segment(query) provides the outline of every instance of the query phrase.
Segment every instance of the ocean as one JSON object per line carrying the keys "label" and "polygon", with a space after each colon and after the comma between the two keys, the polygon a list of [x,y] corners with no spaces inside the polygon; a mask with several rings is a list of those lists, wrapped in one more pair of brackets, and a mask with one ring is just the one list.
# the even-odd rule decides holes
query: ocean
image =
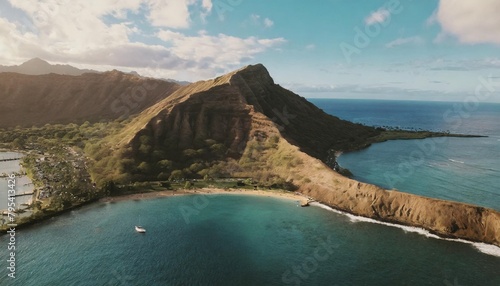
{"label": "ocean", "polygon": [[[16,279],[6,277],[6,236],[0,237],[2,263],[0,285],[230,285],[500,285],[500,257],[482,254],[469,244],[429,238],[423,235],[392,227],[360,221],[319,207],[299,208],[295,202],[281,199],[240,195],[194,195],[136,201],[127,201],[112,203],[97,203],[16,233]],[[147,234],[136,233],[134,227],[137,223],[146,228]]]}
{"label": "ocean", "polygon": [[431,138],[423,140],[399,140],[376,144],[364,150],[343,154],[337,159],[340,165],[350,170],[354,175],[354,179],[388,188],[430,197],[468,203],[500,210],[500,124],[500,104],[481,103],[474,110],[466,111],[462,103],[364,100],[316,100],[312,101],[326,112],[347,120],[372,126],[388,126],[415,130],[450,131],[451,133],[488,136],[480,138]]}
{"label": "ocean", "polygon": [[[437,239],[423,230],[406,227],[393,227],[350,215],[342,214],[320,205],[306,208],[297,207],[297,202],[282,199],[240,195],[191,195],[155,199],[93,204],[16,232],[16,279],[7,277],[8,236],[0,236],[0,285],[284,285],[500,285],[500,256],[498,248],[488,248],[483,245]],[[378,110],[389,104],[395,104],[407,110],[428,106],[437,113],[445,107],[445,103],[378,102],[332,100],[312,100],[321,108],[340,117],[371,125],[387,125],[398,120],[390,116],[400,116],[405,127],[422,127],[445,128],[422,115],[422,125],[410,125],[418,119],[409,118],[408,113],[395,110],[391,113]],[[482,165],[477,151],[471,150],[471,157],[466,159],[462,149],[483,140],[491,143],[487,150],[498,146],[489,141],[497,137],[494,123],[484,121],[482,129],[463,123],[464,133],[491,135],[487,138],[457,140],[473,140],[457,145],[455,152],[438,154],[441,147],[436,147],[435,154],[431,152],[415,171],[398,184],[422,183],[428,179],[430,171],[422,173],[428,164],[434,164],[439,156],[470,164],[474,157]],[[386,152],[392,151],[394,142],[411,145],[412,141],[394,141],[374,145],[366,150],[342,155],[339,159],[342,165],[352,170],[358,179],[371,182],[384,173],[370,177],[359,171],[371,166],[349,166],[349,157],[369,152],[375,147]],[[486,206],[489,200],[481,200],[485,188],[478,186],[477,190],[464,197]],[[462,177],[443,177],[458,190]],[[483,165],[456,174],[482,173]],[[381,165],[388,159],[381,155],[369,164]],[[143,225],[147,230],[146,234],[136,233],[133,225]],[[488,116],[496,120],[495,106]],[[487,160],[498,160],[493,153],[489,155]],[[435,190],[436,194],[446,195],[445,190]],[[405,189],[397,185],[401,191],[416,192],[412,189]],[[448,167],[450,174],[455,174],[455,168]],[[452,144],[455,140],[451,138],[443,144]],[[444,168],[437,164],[432,170]]]}

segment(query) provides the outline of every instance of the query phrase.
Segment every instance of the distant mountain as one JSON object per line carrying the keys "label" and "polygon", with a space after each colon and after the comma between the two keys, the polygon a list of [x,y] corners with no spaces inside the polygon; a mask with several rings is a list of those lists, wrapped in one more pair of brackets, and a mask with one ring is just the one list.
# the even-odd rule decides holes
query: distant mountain
{"label": "distant mountain", "polygon": [[[179,81],[174,79],[166,78],[146,77],[148,78],[152,78],[161,80],[165,80],[165,81],[178,84],[182,86],[184,86],[190,84],[191,84],[191,82],[185,81]],[[141,77],[143,77],[143,76],[139,74],[139,73],[135,71],[132,71],[125,74],[128,74],[133,75]]]}
{"label": "distant mountain", "polygon": [[20,126],[30,127],[34,125],[39,126],[49,123],[77,123],[86,121],[93,122],[101,120],[112,120],[120,118],[125,118],[138,113],[163,99],[181,86],[177,84],[161,80],[140,77],[115,71],[100,73],[88,73],[78,76],[53,74],[37,75],[27,75],[16,73],[0,73],[0,128]]}
{"label": "distant mountain", "polygon": [[185,81],[180,81],[173,79],[171,79],[169,78],[164,80],[171,82],[176,83],[183,86],[191,84],[193,82]]}
{"label": "distant mountain", "polygon": [[98,73],[98,71],[93,70],[81,69],[68,65],[61,65],[59,64],[53,65],[39,58],[33,58],[20,65],[16,66],[0,66],[0,72],[13,72],[28,75],[40,75],[53,73],[57,74],[66,75],[78,76],[87,73]]}

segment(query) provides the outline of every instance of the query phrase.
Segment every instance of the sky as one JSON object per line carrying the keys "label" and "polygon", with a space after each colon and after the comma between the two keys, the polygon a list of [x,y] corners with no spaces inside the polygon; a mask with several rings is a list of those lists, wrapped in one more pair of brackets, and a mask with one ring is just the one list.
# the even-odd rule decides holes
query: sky
{"label": "sky", "polygon": [[49,61],[102,71],[114,69],[137,72],[145,76],[191,81],[212,78],[249,64],[262,63],[268,68],[275,82],[305,97],[326,98],[357,98],[458,101],[470,100],[471,96],[484,101],[500,102],[500,1],[494,0],[473,1],[469,0],[323,0],[309,1],[287,0],[37,0],[0,0],[0,65],[16,65],[35,57]]}

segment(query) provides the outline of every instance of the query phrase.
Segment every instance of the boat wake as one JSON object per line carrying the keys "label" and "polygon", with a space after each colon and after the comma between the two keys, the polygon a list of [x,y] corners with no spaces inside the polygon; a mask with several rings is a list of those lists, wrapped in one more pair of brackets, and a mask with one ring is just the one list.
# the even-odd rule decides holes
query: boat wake
{"label": "boat wake", "polygon": [[377,220],[355,215],[334,209],[321,203],[313,202],[309,205],[318,207],[339,214],[347,216],[351,222],[355,223],[360,222],[372,223],[394,227],[399,228],[406,232],[418,233],[419,234],[431,238],[449,241],[465,243],[470,244],[479,251],[485,254],[500,257],[500,247],[495,246],[490,244],[473,242],[461,239],[457,239],[445,238],[437,236],[422,228],[408,226],[390,223],[379,221]]}

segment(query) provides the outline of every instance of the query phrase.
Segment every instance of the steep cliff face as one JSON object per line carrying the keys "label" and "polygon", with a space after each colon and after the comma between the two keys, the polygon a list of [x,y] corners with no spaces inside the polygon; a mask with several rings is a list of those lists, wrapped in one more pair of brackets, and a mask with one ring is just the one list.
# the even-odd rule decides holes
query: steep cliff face
{"label": "steep cliff face", "polygon": [[352,123],[327,114],[303,98],[275,84],[265,67],[259,64],[246,67],[213,80],[198,82],[180,89],[171,96],[145,112],[140,120],[144,124],[140,132],[135,132],[135,143],[140,136],[147,135],[155,138],[155,146],[160,146],[168,141],[167,145],[185,149],[193,147],[194,142],[205,139],[213,139],[226,145],[231,154],[241,154],[251,128],[250,119],[256,112],[271,120],[266,124],[276,126],[280,134],[289,141],[298,146],[305,152],[317,158],[325,159],[329,149],[346,150],[359,148],[371,137],[377,136],[381,132],[373,128]]}
{"label": "steep cliff face", "polygon": [[[302,186],[301,191],[319,201],[336,209],[362,216],[388,222],[424,228],[431,232],[443,237],[457,238],[493,244],[500,246],[500,213],[494,210],[462,203],[434,199],[401,192],[384,190],[376,186],[362,183],[341,177],[337,174],[325,174],[325,178],[336,178],[330,183],[323,179],[324,183]],[[331,173],[327,169],[324,173]]]}
{"label": "steep cliff face", "polygon": [[141,136],[147,136],[153,139],[152,148],[168,150],[177,149],[182,150],[196,148],[203,140],[210,139],[223,144],[233,153],[237,153],[239,145],[247,141],[251,128],[253,108],[245,103],[241,97],[233,96],[231,87],[219,86],[192,95],[181,102],[171,105],[154,116],[148,123],[134,138],[132,145],[138,147]]}
{"label": "steep cliff face", "polygon": [[157,80],[147,79],[115,71],[99,74],[84,74],[80,76],[74,76],[53,74],[41,75],[25,75],[14,73],[0,73],[0,127],[43,125],[47,123],[70,123],[88,121],[92,122],[104,119],[110,120],[120,118],[124,118],[140,112],[161,100],[180,87],[178,84]]}
{"label": "steep cliff face", "polygon": [[362,147],[369,138],[377,135],[381,132],[375,129],[339,119],[326,113],[302,97],[274,83],[273,80],[264,66],[259,64],[242,69],[231,77],[231,84],[243,94],[247,102],[254,107],[256,111],[263,114],[277,124],[282,136],[299,147],[305,152],[317,158],[324,159],[328,150],[350,150]]}

